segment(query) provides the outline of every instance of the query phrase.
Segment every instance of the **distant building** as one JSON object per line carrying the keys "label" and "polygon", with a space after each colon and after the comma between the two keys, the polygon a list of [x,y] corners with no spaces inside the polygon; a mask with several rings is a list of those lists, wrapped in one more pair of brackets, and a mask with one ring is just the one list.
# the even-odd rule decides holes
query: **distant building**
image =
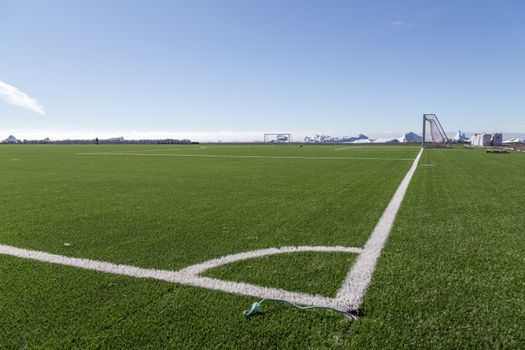
{"label": "distant building", "polygon": [[483,133],[479,134],[477,133],[472,136],[471,141],[471,145],[475,147],[486,147],[495,146],[497,147],[502,145],[503,138],[501,133],[487,134],[489,133]]}
{"label": "distant building", "polygon": [[502,133],[496,133],[492,134],[492,146],[502,146],[503,138]]}

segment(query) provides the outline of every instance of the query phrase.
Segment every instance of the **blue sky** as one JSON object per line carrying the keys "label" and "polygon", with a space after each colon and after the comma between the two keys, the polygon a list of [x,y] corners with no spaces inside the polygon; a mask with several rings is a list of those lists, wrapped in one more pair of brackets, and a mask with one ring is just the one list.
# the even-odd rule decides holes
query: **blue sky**
{"label": "blue sky", "polygon": [[120,1],[50,1],[0,0],[0,81],[24,95],[26,106],[16,106],[0,84],[0,138],[16,132],[23,137],[47,135],[58,137],[89,135],[194,135],[205,138],[222,131],[222,138],[246,136],[252,138],[264,131],[290,131],[299,135],[318,132],[349,135],[363,133],[372,135],[395,134],[411,130],[419,131],[422,113],[438,113],[446,130],[525,132],[525,1],[318,1],[256,0]]}

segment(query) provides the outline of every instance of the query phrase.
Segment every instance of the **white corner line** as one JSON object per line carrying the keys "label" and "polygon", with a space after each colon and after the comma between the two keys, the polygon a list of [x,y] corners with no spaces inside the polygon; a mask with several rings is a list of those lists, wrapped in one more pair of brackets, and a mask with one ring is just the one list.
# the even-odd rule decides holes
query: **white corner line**
{"label": "white corner line", "polygon": [[315,305],[331,307],[336,307],[337,299],[323,296],[289,291],[244,283],[198,276],[207,270],[237,261],[277,254],[301,252],[325,252],[362,253],[362,248],[334,246],[295,246],[263,249],[228,255],[217,259],[213,259],[203,263],[190,266],[178,271],[174,271],[144,268],[88,259],[76,258],[39,251],[32,250],[6,245],[0,245],[0,254],[26,259],[101,272],[132,277],[159,280],[189,286],[221,291],[233,294],[265,298],[283,299],[305,305]]}
{"label": "white corner line", "polygon": [[401,182],[374,229],[370,237],[364,246],[363,251],[358,257],[337,295],[338,307],[348,310],[358,310],[362,302],[367,289],[371,281],[376,265],[378,259],[392,229],[395,219],[417,166],[423,152],[423,148],[421,148],[411,167]]}
{"label": "white corner line", "polygon": [[328,246],[289,246],[291,247],[270,248],[251,251],[228,255],[215,259],[210,260],[203,263],[190,266],[179,271],[182,273],[196,275],[203,273],[207,270],[238,261],[276,254],[302,252],[328,252],[333,253],[337,252],[348,253],[354,253],[359,254],[364,250],[360,248],[336,246],[332,247]]}

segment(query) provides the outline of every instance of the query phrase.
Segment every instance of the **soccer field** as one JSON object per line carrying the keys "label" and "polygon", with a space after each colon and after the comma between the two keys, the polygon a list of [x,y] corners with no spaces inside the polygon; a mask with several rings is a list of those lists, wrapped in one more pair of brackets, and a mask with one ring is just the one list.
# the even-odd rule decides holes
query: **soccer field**
{"label": "soccer field", "polygon": [[[425,149],[417,163],[420,148],[407,146],[274,145],[17,145],[0,147],[0,246],[0,270],[4,280],[0,287],[0,348],[170,348],[273,348],[498,347],[517,348],[525,343],[525,235],[525,153],[497,155],[469,149]],[[330,310],[302,312],[284,304],[264,303],[263,314],[246,319],[242,313],[254,302],[273,295],[307,305],[316,304],[342,309],[349,306],[356,280],[363,285],[357,322]],[[394,223],[385,245],[378,248],[377,266],[368,248],[375,233],[381,234],[381,219]],[[388,212],[404,184],[408,186],[399,210]],[[349,275],[372,274],[370,285]]]}

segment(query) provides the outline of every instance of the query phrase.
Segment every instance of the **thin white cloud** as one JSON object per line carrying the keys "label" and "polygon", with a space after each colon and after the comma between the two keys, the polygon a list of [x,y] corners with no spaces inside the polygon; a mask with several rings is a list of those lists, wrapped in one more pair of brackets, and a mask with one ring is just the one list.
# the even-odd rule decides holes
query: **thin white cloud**
{"label": "thin white cloud", "polygon": [[29,109],[35,112],[43,115],[45,112],[43,107],[36,99],[31,97],[25,93],[19,90],[15,87],[4,82],[0,81],[0,95],[6,102],[16,106]]}
{"label": "thin white cloud", "polygon": [[407,22],[403,21],[395,20],[397,21],[392,21],[389,23],[395,27],[399,28],[403,28],[407,29],[415,27],[416,24],[414,23]]}

